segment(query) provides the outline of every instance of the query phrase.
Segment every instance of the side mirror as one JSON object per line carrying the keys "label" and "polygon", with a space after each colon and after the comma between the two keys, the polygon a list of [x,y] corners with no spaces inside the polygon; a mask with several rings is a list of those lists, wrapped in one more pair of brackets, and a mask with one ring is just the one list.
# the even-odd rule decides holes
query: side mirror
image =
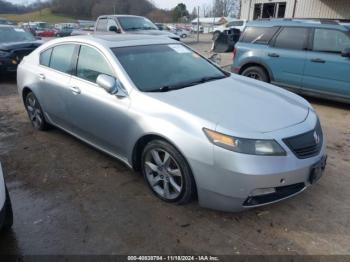
{"label": "side mirror", "polygon": [[108,75],[102,74],[100,74],[97,78],[96,82],[98,86],[102,88],[107,92],[110,94],[115,95],[118,97],[127,97],[127,92],[122,86],[118,79],[115,79],[115,78]]}
{"label": "side mirror", "polygon": [[97,78],[96,82],[98,86],[102,88],[108,92],[108,93],[112,94],[116,94],[118,91],[118,89],[116,83],[116,79],[113,77],[107,75],[101,74],[97,77]]}
{"label": "side mirror", "polygon": [[350,48],[346,48],[342,51],[341,55],[344,57],[350,58]]}
{"label": "side mirror", "polygon": [[121,34],[121,30],[115,26],[110,26],[109,29],[110,32],[114,32],[119,34],[120,32]]}

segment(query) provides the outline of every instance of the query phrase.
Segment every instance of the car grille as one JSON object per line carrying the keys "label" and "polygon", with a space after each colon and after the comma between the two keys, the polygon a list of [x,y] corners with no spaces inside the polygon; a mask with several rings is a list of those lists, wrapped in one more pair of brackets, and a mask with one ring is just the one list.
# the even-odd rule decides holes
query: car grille
{"label": "car grille", "polygon": [[322,147],[323,143],[323,134],[321,126],[319,120],[316,125],[315,129],[309,132],[296,136],[284,139],[283,140],[284,142],[299,159],[303,159],[312,157],[318,155]]}

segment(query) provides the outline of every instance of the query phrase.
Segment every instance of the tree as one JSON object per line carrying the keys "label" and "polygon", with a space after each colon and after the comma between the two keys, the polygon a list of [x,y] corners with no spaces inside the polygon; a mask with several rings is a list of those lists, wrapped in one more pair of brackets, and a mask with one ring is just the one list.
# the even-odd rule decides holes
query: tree
{"label": "tree", "polygon": [[223,16],[227,17],[229,16],[233,16],[237,17],[239,15],[240,1],[238,0],[213,0],[213,10],[214,16],[219,17]]}
{"label": "tree", "polygon": [[190,15],[185,4],[181,3],[180,2],[172,11],[172,15],[174,23],[175,22],[179,22],[185,19],[188,19]]}
{"label": "tree", "polygon": [[198,14],[197,9],[198,8],[194,7],[190,16],[191,21],[192,20],[196,18],[197,18]]}

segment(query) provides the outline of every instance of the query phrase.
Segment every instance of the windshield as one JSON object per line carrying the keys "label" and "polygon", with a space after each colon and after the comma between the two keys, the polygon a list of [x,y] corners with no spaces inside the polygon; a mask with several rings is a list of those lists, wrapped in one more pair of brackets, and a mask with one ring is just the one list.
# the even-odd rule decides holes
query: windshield
{"label": "windshield", "polygon": [[36,39],[33,35],[20,28],[15,28],[9,27],[1,28],[0,26],[0,43],[11,42],[16,42],[31,41],[35,41]]}
{"label": "windshield", "polygon": [[183,88],[210,81],[227,77],[225,73],[197,54],[183,45],[179,44],[170,44],[168,45],[155,45],[113,48],[112,50],[127,73],[138,89],[144,92],[163,92]]}
{"label": "windshield", "polygon": [[126,31],[139,30],[159,30],[151,21],[143,17],[119,17],[118,19],[120,24],[121,24],[122,29]]}

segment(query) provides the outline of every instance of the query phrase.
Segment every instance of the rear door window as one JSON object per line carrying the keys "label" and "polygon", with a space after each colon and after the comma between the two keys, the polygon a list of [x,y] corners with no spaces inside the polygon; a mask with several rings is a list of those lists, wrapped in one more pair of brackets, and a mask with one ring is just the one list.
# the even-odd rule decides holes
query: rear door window
{"label": "rear door window", "polygon": [[71,44],[63,44],[65,45],[61,45],[54,47],[51,55],[50,68],[52,68],[61,72],[70,74],[71,73],[72,65],[72,59],[76,46],[77,45]]}
{"label": "rear door window", "polygon": [[264,44],[268,44],[269,42],[278,30],[280,28],[276,27],[247,27],[243,34],[243,35],[240,41],[246,43]]}
{"label": "rear door window", "polygon": [[342,52],[345,48],[350,48],[350,36],[345,34],[345,33],[337,30],[327,29],[315,29],[313,45],[313,51],[324,52],[333,52],[338,53]]}
{"label": "rear door window", "polygon": [[275,43],[275,47],[280,48],[286,49],[301,50],[305,50],[307,44],[308,34],[309,31],[308,28],[288,27],[284,27],[281,31],[276,38]]}

